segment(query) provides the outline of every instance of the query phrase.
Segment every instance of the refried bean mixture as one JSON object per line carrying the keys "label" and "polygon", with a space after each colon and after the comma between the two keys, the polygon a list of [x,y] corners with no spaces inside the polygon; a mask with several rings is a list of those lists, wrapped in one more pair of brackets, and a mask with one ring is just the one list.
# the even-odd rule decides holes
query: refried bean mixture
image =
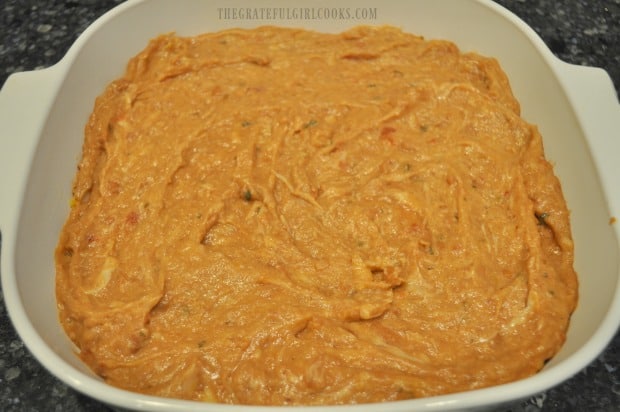
{"label": "refried bean mixture", "polygon": [[544,154],[538,129],[522,119],[507,78],[495,59],[461,51],[449,41],[427,40],[390,26],[356,27],[338,35],[275,27],[229,30],[192,37],[161,35],[129,62],[125,75],[109,85],[98,99],[85,130],[85,141],[73,188],[72,206],[56,251],[58,308],[61,323],[86,364],[111,385],[146,394],[223,403],[267,405],[315,405],[375,402],[439,395],[505,383],[535,374],[561,347],[578,296],[569,217],[560,184]]}

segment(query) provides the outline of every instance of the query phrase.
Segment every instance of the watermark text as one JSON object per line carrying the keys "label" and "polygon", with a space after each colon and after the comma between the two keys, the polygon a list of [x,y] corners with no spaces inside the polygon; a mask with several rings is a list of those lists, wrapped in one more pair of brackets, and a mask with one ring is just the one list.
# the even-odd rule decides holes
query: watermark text
{"label": "watermark text", "polygon": [[366,8],[362,7],[358,8],[342,7],[249,7],[245,8],[239,7],[221,7],[217,9],[218,18],[221,20],[324,20],[377,20],[377,8]]}

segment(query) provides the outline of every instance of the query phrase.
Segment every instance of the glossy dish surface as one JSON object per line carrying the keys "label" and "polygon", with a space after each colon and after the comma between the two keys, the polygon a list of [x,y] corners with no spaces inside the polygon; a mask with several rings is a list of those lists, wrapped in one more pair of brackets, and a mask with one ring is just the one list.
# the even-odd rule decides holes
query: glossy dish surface
{"label": "glossy dish surface", "polygon": [[[555,164],[571,211],[575,243],[577,272],[591,274],[581,284],[581,303],[574,316],[566,345],[560,354],[537,376],[493,389],[387,404],[393,410],[452,408],[482,407],[527,396],[566,379],[594,358],[612,336],[618,322],[617,276],[618,264],[617,228],[608,221],[617,212],[618,196],[611,183],[614,167],[607,152],[614,143],[609,137],[617,125],[618,105],[610,83],[600,71],[569,66],[555,60],[528,28],[501,8],[485,2],[432,2],[412,2],[407,14],[415,18],[405,18],[401,5],[386,3],[382,11],[384,22],[402,26],[408,31],[455,41],[462,48],[497,57],[507,72],[527,120],[540,126],[548,156]],[[43,364],[65,381],[87,394],[115,405],[131,408],[182,409],[197,405],[135,395],[111,388],[97,380],[77,361],[55,318],[55,307],[50,280],[41,281],[40,273],[54,273],[49,255],[68,209],[69,186],[81,145],[83,124],[94,99],[104,85],[122,72],[124,63],[155,35],[172,30],[191,34],[228,27],[232,22],[217,20],[217,4],[189,3],[183,12],[165,2],[130,2],[111,12],[88,29],[61,63],[28,79],[41,93],[40,105],[31,107],[32,113],[40,112],[40,122],[30,125],[29,136],[15,152],[23,154],[6,161],[18,175],[28,176],[14,192],[15,205],[4,205],[1,213],[3,238],[2,274],[7,306],[22,338]],[[100,51],[126,25],[142,28],[111,54],[102,55]],[[597,110],[588,109],[582,100],[586,90],[597,95],[603,103]],[[17,75],[3,90],[3,98],[25,86]],[[343,25],[322,21],[315,28],[327,31],[340,31]],[[207,410],[226,410],[224,405],[200,405]],[[356,405],[352,410],[372,410],[372,405]],[[6,116],[10,109],[3,99],[2,112]],[[527,72],[522,70],[523,58],[530,62]],[[602,147],[594,138],[608,138]],[[498,35],[491,38],[486,34],[490,28]],[[484,30],[477,29],[481,20],[487,23]],[[504,45],[508,43],[515,45],[509,52]],[[251,21],[250,26],[260,25],[262,21]],[[578,171],[570,166],[577,163],[581,165]],[[598,239],[594,246],[589,239]],[[300,22],[290,21],[292,27]]]}

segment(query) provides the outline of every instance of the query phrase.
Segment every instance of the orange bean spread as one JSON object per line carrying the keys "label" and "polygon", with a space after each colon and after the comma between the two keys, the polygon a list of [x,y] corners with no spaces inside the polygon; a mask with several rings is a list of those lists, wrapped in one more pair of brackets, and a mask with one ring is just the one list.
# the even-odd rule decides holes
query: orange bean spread
{"label": "orange bean spread", "polygon": [[56,291],[60,321],[84,362],[110,385],[145,394],[222,403],[265,405],[322,405],[376,402],[433,396],[506,383],[535,374],[561,348],[578,297],[569,215],[558,180],[545,156],[538,129],[522,119],[507,78],[495,59],[461,51],[450,41],[424,39],[390,26],[359,26],[338,34],[279,27],[228,30],[189,37],[168,34],[155,38],[128,65],[124,76],[112,82],[98,98],[85,129],[85,139],[73,189],[72,206],[56,249]]}

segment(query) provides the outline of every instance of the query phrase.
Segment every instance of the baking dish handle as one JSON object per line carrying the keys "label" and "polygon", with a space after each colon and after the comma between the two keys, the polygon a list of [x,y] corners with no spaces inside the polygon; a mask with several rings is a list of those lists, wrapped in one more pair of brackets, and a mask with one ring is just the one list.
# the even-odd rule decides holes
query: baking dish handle
{"label": "baking dish handle", "polygon": [[0,189],[2,200],[0,204],[0,228],[4,237],[8,228],[16,225],[23,193],[32,157],[38,142],[38,137],[45,123],[49,109],[52,104],[59,87],[59,76],[61,71],[56,65],[46,69],[26,72],[16,73],[8,77],[0,92]]}
{"label": "baking dish handle", "polygon": [[595,144],[590,144],[590,150],[595,162],[606,195],[611,217],[620,218],[620,160],[620,103],[613,82],[605,70],[598,68],[576,65],[558,61],[560,68],[557,72],[562,83],[574,108],[578,120],[585,134],[595,140]]}

